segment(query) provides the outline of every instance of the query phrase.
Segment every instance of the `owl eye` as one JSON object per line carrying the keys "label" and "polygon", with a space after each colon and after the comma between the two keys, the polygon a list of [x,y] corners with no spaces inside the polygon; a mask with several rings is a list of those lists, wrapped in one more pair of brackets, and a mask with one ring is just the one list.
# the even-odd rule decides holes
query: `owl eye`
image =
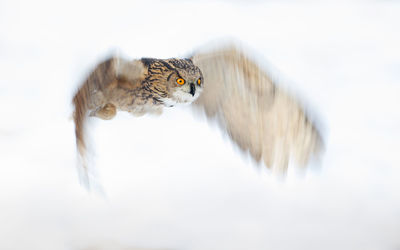
{"label": "owl eye", "polygon": [[176,81],[179,85],[183,85],[185,82],[186,81],[182,78],[178,78]]}
{"label": "owl eye", "polygon": [[201,85],[201,81],[200,77],[197,81],[197,84],[200,85]]}

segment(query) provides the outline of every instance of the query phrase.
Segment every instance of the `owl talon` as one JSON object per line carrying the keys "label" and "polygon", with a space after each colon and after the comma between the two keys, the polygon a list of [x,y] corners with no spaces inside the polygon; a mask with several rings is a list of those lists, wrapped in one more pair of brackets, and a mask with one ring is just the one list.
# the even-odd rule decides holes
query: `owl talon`
{"label": "owl talon", "polygon": [[109,120],[115,117],[117,111],[115,105],[111,103],[108,103],[102,107],[95,110],[90,113],[90,116],[95,116],[104,120]]}

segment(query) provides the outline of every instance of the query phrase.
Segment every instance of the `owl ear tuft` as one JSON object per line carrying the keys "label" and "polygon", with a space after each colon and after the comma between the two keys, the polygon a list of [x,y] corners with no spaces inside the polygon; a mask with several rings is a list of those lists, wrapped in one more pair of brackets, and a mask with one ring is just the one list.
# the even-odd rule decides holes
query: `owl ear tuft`
{"label": "owl ear tuft", "polygon": [[141,62],[146,66],[148,66],[157,60],[153,58],[141,58]]}
{"label": "owl ear tuft", "polygon": [[192,57],[188,58],[183,59],[193,64]]}

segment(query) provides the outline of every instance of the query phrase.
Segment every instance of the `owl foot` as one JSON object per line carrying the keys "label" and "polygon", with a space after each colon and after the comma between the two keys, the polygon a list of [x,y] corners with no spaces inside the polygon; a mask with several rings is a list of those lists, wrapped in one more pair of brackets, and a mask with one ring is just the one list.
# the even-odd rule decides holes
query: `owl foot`
{"label": "owl foot", "polygon": [[95,116],[104,120],[109,120],[113,118],[116,114],[117,110],[115,105],[111,103],[108,103],[102,107],[98,108],[90,113],[90,116]]}

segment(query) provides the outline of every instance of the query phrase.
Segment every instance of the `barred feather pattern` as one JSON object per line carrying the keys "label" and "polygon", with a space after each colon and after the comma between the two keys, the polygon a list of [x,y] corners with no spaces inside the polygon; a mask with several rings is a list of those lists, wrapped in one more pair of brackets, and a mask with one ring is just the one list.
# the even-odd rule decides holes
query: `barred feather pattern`
{"label": "barred feather pattern", "polygon": [[[114,80],[116,76],[115,68],[116,60],[114,59],[109,59],[99,64],[96,68],[89,76],[78,90],[75,95],[73,99],[73,104],[75,109],[73,115],[75,126],[75,132],[77,149],[79,154],[81,163],[84,170],[84,174],[87,175],[88,171],[87,159],[85,158],[87,146],[86,141],[85,135],[86,123],[88,116],[88,111],[94,108],[95,104],[92,96],[94,92],[104,89],[106,85]],[[83,179],[89,179],[86,175]]]}

